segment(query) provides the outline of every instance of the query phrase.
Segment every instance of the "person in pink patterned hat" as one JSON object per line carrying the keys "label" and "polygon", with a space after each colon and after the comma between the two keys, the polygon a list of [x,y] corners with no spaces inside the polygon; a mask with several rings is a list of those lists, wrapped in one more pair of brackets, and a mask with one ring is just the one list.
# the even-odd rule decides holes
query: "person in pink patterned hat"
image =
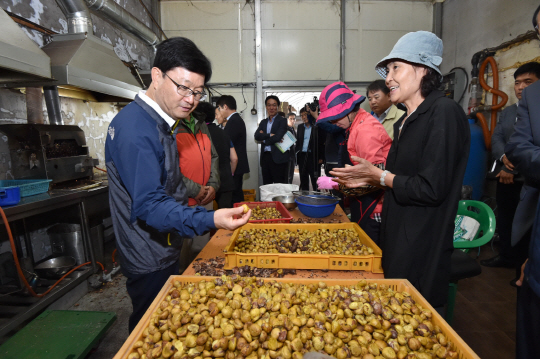
{"label": "person in pink patterned hat", "polygon": [[[392,141],[381,123],[370,114],[359,107],[366,97],[353,93],[344,82],[336,82],[327,86],[322,92],[319,99],[320,113],[316,123],[329,122],[346,130],[347,153],[343,156],[342,162],[346,165],[355,165],[358,163],[352,160],[353,156],[362,158],[383,169]],[[357,223],[377,245],[379,241],[380,218],[384,189],[373,188],[371,192],[360,195],[352,195],[350,200],[351,220]],[[338,188],[337,182],[330,182],[330,186],[324,184],[329,183],[328,178],[319,178],[318,183],[320,188]]]}

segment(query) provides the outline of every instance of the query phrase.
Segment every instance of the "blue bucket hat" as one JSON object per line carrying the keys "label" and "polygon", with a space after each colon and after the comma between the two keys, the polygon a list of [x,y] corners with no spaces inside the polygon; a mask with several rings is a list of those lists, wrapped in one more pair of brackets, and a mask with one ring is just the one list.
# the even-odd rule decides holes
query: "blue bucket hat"
{"label": "blue bucket hat", "polygon": [[435,70],[442,76],[440,69],[438,67],[442,61],[443,44],[441,39],[431,32],[425,31],[409,32],[400,38],[394,46],[390,54],[379,61],[375,68],[381,77],[386,78],[387,74],[386,64],[392,60],[403,60],[409,62],[426,66]]}

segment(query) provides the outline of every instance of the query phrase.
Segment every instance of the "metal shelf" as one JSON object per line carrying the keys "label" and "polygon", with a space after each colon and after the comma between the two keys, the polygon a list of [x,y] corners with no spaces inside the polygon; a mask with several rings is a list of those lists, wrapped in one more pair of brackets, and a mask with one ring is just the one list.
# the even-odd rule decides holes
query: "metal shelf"
{"label": "metal shelf", "polygon": [[[97,271],[91,240],[89,218],[95,215],[99,215],[104,209],[108,209],[108,186],[101,186],[88,190],[75,191],[70,193],[50,191],[51,192],[23,198],[18,205],[4,209],[7,218],[10,223],[21,220],[25,228],[25,220],[33,216],[41,216],[48,212],[73,206],[71,210],[80,220],[82,236],[87,260],[93,262],[91,266],[84,267],[72,273],[56,286],[52,291],[42,298],[36,298],[25,295],[23,290],[9,295],[0,295],[0,338],[4,337],[14,330],[20,329],[21,325],[32,319],[54,302],[76,287]],[[29,257],[33,259],[31,240],[25,230],[24,238],[26,246],[27,256],[22,255],[22,250],[18,247],[19,258]],[[56,282],[39,280],[46,285],[37,288],[36,292],[43,293]],[[2,221],[0,221],[0,227],[4,227]]]}

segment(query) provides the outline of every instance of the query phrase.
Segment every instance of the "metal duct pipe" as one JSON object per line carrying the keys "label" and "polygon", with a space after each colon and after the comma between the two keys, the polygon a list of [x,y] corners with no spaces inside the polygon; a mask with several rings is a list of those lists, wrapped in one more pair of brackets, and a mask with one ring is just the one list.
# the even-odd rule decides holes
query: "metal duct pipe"
{"label": "metal duct pipe", "polygon": [[26,87],[26,96],[27,118],[27,123],[32,124],[44,124],[42,99],[43,99],[42,91],[42,87]]}
{"label": "metal duct pipe", "polygon": [[144,41],[150,46],[154,46],[159,43],[159,39],[153,31],[115,2],[112,0],[84,0],[90,9],[99,11],[109,18],[109,19],[118,24],[130,32]]}
{"label": "metal duct pipe", "polygon": [[64,125],[61,115],[61,111],[59,95],[57,86],[44,86],[43,88],[44,94],[47,110],[49,117],[49,125]]}
{"label": "metal duct pipe", "polygon": [[345,0],[341,0],[341,10],[340,33],[340,78],[339,76],[340,81],[344,82],[345,74],[345,38],[346,26],[345,21],[346,11],[346,2]]}
{"label": "metal duct pipe", "polygon": [[434,34],[440,38],[442,38],[442,28],[443,6],[443,2],[445,1],[437,0],[433,5],[433,26],[432,31]]}
{"label": "metal duct pipe", "polygon": [[56,0],[57,3],[67,19],[68,25],[68,33],[88,33],[93,34],[93,26],[92,21],[90,16],[90,12],[83,0]]}

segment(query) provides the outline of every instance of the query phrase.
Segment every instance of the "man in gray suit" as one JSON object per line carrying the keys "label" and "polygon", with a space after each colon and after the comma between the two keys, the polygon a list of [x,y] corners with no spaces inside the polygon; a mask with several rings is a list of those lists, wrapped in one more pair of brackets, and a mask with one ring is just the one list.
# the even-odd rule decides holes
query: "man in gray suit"
{"label": "man in gray suit", "polygon": [[[496,194],[497,207],[498,211],[497,223],[501,246],[499,254],[492,258],[480,261],[482,265],[490,267],[516,267],[516,278],[511,282],[514,286],[519,275],[521,266],[526,258],[528,241],[524,240],[517,247],[512,248],[511,241],[514,216],[520,202],[520,195],[523,185],[523,177],[515,169],[513,165],[504,153],[504,148],[514,131],[514,125],[517,119],[517,111],[518,103],[507,107],[500,115],[498,123],[492,137],[492,155],[497,164],[497,176],[498,180]],[[519,67],[514,74],[515,81],[514,88],[517,99],[521,100],[523,89],[536,81],[540,78],[540,64],[536,62],[530,62]],[[524,231],[522,223],[515,225],[515,231],[521,232],[520,237],[531,228],[532,221]],[[516,217],[516,221],[521,222],[525,217],[521,214]]]}
{"label": "man in gray suit", "polygon": [[[516,359],[538,357],[538,338],[540,338],[540,208],[538,198],[538,191],[540,187],[540,119],[540,80],[524,90],[518,108],[518,119],[515,125],[515,131],[505,148],[505,152],[515,167],[524,177],[526,186],[536,190],[536,207],[531,210],[528,215],[532,220],[533,224],[527,263],[523,267],[522,275],[516,284],[521,287],[518,291],[516,322]],[[536,10],[533,17],[533,25],[539,38],[538,25],[540,21],[540,5]]]}

